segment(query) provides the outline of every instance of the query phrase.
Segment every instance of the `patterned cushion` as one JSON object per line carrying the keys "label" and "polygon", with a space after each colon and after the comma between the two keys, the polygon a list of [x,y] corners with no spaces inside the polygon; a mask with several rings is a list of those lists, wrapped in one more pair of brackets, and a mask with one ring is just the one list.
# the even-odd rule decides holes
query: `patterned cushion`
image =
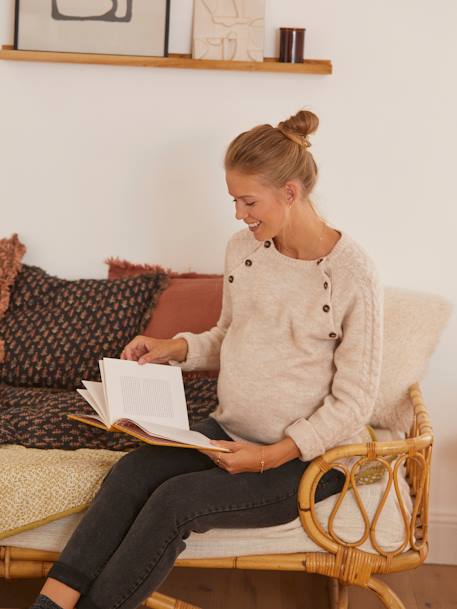
{"label": "patterned cushion", "polygon": [[[71,450],[82,448],[102,448],[112,450],[130,450],[144,443],[122,432],[108,432],[68,418],[67,414],[81,412],[93,415],[93,410],[77,392],[64,390],[16,387],[0,383],[0,444],[19,444],[24,446],[43,449],[56,448]],[[188,406],[190,426],[207,416],[217,406],[216,379],[205,379],[188,376],[184,381],[186,398]]]}
{"label": "patterned cushion", "polygon": [[5,359],[0,365],[0,382],[18,386],[74,389],[81,386],[81,379],[100,380],[98,362],[103,357],[119,357],[124,346],[145,327],[160,291],[168,284],[168,273],[159,269],[154,273],[115,281],[91,279],[68,280],[49,275],[41,268],[23,264],[10,291],[10,301],[7,311],[0,320],[0,338],[5,342]]}

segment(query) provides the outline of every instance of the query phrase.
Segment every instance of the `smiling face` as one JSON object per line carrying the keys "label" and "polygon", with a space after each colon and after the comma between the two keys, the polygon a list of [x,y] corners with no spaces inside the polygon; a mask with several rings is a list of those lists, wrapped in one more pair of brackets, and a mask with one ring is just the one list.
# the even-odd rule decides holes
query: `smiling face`
{"label": "smiling face", "polygon": [[229,193],[233,198],[236,209],[236,218],[246,223],[251,231],[258,240],[263,240],[271,239],[283,231],[287,227],[288,213],[287,199],[288,191],[287,186],[281,189],[266,185],[255,176],[242,173],[235,170],[226,170],[226,181]]}

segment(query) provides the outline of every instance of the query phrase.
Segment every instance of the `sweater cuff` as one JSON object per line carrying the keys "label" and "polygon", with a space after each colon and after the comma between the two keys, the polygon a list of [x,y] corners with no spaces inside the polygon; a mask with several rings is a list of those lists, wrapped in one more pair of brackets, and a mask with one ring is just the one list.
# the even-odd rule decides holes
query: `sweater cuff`
{"label": "sweater cuff", "polygon": [[199,363],[200,365],[202,358],[197,355],[196,341],[192,332],[181,332],[174,335],[171,339],[184,338],[188,344],[188,350],[186,360],[179,362],[175,360],[169,360],[168,363],[173,366],[178,366],[184,371],[191,371],[195,370],[200,369]]}
{"label": "sweater cuff", "polygon": [[302,418],[289,425],[285,430],[285,435],[291,438],[299,448],[301,455],[299,459],[303,461],[311,461],[316,457],[325,453],[325,447],[311,424],[307,419]]}
{"label": "sweater cuff", "polygon": [[190,340],[188,337],[189,333],[181,332],[174,335],[172,339],[184,338],[188,344],[188,349],[186,359],[183,361],[169,360],[168,363],[169,365],[176,366],[180,367],[182,370],[187,371],[192,370],[191,364],[190,349]]}

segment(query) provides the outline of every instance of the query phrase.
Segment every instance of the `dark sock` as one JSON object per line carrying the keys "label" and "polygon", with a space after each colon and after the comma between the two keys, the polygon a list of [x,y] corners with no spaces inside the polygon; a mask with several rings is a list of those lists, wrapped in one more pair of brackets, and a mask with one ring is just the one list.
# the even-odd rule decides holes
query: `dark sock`
{"label": "dark sock", "polygon": [[62,609],[62,607],[53,601],[45,595],[39,594],[34,603],[30,609]]}

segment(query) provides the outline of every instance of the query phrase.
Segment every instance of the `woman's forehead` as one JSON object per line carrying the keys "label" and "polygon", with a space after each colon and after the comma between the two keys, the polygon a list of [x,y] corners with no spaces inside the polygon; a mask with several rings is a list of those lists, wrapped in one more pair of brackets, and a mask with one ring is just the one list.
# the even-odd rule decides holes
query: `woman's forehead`
{"label": "woman's forehead", "polygon": [[258,176],[244,174],[231,170],[233,171],[227,171],[226,178],[227,185],[230,193],[240,198],[252,196],[266,189],[266,187],[260,180]]}

